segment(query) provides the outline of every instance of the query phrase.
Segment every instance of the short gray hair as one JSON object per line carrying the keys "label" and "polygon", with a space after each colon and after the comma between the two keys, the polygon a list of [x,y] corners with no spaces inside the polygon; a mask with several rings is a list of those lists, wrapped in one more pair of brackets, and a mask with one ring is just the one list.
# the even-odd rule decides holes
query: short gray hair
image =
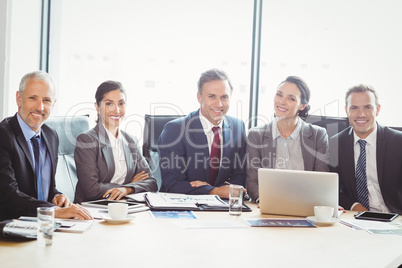
{"label": "short gray hair", "polygon": [[35,71],[25,74],[22,78],[19,85],[19,91],[21,95],[22,95],[26,87],[27,82],[30,80],[38,81],[42,81],[46,82],[49,86],[49,87],[53,92],[55,96],[55,93],[56,95],[54,82],[51,76],[47,73],[39,70],[40,71]]}

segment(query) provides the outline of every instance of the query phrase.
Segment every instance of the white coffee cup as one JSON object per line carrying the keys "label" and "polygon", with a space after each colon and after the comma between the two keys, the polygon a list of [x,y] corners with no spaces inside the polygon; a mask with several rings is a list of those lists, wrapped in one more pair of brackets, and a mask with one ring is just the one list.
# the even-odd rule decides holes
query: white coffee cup
{"label": "white coffee cup", "polygon": [[117,220],[121,220],[126,218],[127,217],[128,209],[128,204],[122,203],[109,203],[108,206],[108,213],[110,217],[111,218]]}
{"label": "white coffee cup", "polygon": [[334,210],[334,208],[329,206],[314,206],[314,214],[316,219],[321,222],[327,222],[331,220],[333,216]]}

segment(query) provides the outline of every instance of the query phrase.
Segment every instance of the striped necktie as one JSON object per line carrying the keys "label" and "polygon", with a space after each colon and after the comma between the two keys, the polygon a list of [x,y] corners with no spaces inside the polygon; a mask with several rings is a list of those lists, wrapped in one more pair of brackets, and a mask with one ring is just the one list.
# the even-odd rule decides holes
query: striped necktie
{"label": "striped necktie", "polygon": [[359,139],[361,140],[358,140],[360,147],[360,155],[357,162],[356,171],[356,186],[357,192],[358,202],[362,205],[368,210],[370,209],[369,203],[369,199],[367,186],[366,165],[366,152],[365,147],[367,142],[364,140]]}

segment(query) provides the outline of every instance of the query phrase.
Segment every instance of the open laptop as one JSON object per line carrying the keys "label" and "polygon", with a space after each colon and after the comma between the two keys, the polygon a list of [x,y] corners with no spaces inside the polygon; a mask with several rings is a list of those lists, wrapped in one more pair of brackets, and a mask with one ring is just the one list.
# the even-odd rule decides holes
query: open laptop
{"label": "open laptop", "polygon": [[260,168],[258,171],[259,195],[259,202],[261,214],[274,214],[298,216],[314,216],[314,206],[318,205],[334,207],[334,217],[338,217],[338,173],[295,170],[271,169]]}

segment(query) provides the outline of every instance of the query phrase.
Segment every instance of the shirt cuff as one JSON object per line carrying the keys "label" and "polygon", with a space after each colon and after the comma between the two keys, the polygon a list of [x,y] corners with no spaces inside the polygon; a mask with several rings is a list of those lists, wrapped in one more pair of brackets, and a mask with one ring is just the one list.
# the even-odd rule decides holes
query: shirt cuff
{"label": "shirt cuff", "polygon": [[355,202],[351,207],[350,211],[351,210],[353,210],[353,208],[357,205],[361,203]]}

